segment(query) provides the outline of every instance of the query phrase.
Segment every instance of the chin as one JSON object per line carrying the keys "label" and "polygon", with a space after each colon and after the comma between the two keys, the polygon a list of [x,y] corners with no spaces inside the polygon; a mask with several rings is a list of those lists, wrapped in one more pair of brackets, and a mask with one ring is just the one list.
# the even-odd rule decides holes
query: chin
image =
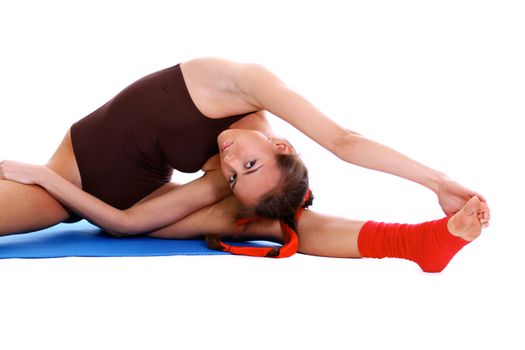
{"label": "chin", "polygon": [[230,134],[231,134],[233,130],[231,129],[227,129],[223,131],[217,136],[217,144],[220,145],[222,140]]}

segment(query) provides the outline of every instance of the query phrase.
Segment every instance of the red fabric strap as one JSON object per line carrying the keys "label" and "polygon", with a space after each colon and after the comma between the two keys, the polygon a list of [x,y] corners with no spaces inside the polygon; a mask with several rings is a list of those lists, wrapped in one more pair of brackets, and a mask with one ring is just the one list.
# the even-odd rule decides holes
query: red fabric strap
{"label": "red fabric strap", "polygon": [[[218,242],[221,250],[237,255],[244,255],[258,257],[268,257],[281,258],[293,256],[297,251],[299,242],[297,234],[294,230],[282,221],[280,221],[280,225],[283,238],[283,245],[279,247],[251,247],[230,245],[219,240]],[[238,227],[243,225],[261,219],[256,217],[257,218],[243,218],[236,221]],[[303,212],[303,207],[302,207],[297,210],[295,217],[298,224]],[[311,192],[309,189],[304,198],[303,205],[310,198]]]}

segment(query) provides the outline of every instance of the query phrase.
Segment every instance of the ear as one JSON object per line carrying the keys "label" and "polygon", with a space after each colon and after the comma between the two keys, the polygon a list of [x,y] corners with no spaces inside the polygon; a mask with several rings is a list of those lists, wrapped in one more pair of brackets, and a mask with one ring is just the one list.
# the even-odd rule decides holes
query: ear
{"label": "ear", "polygon": [[294,153],[295,150],[294,149],[286,140],[282,139],[276,139],[275,143],[274,144],[277,149],[278,152],[282,154],[290,154]]}

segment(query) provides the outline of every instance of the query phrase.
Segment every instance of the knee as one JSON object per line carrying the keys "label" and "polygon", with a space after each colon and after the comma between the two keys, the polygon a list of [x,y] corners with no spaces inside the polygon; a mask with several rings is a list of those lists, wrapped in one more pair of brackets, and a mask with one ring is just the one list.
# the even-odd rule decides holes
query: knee
{"label": "knee", "polygon": [[40,187],[32,185],[26,185],[4,180],[0,180],[0,236],[34,231],[52,226],[66,219],[69,215],[62,206],[44,190]]}

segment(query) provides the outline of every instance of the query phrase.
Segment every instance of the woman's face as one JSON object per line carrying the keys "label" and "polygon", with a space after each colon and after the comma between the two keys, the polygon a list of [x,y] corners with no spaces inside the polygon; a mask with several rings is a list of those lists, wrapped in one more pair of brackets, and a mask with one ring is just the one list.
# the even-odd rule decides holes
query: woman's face
{"label": "woman's face", "polygon": [[251,206],[255,204],[259,198],[273,189],[279,181],[281,174],[277,166],[275,157],[276,153],[290,153],[292,150],[290,145],[281,139],[273,138],[269,138],[259,131],[242,129],[227,129],[218,136],[217,140],[220,151],[221,165],[221,169],[225,178],[229,183],[233,193],[243,204]]}

